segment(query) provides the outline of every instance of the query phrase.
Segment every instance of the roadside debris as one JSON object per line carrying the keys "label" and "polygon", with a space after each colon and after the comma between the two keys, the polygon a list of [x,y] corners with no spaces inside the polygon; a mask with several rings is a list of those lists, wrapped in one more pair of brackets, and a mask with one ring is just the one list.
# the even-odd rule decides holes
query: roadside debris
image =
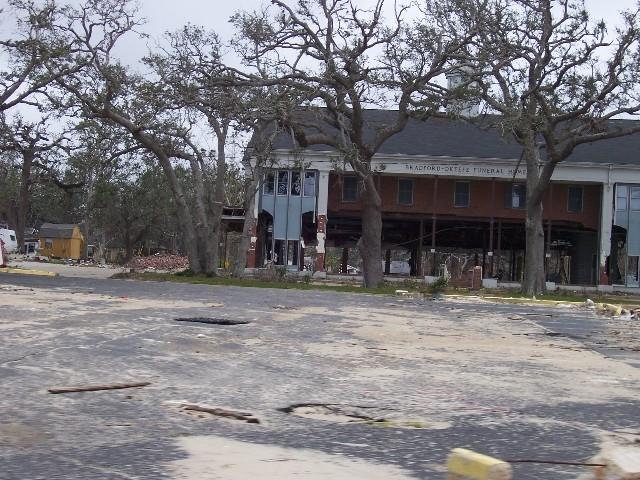
{"label": "roadside debris", "polygon": [[583,306],[588,309],[593,310],[600,314],[608,315],[616,317],[623,317],[630,319],[637,320],[640,316],[640,309],[626,309],[619,305],[607,303],[595,303],[592,299],[588,299],[584,302]]}
{"label": "roadside debris", "polygon": [[272,308],[275,310],[296,310],[298,307],[293,306],[279,305],[274,305]]}
{"label": "roadside debris", "polygon": [[242,421],[253,424],[259,424],[261,423],[259,419],[250,413],[231,410],[225,408],[208,406],[196,404],[182,404],[181,407],[183,410],[207,413],[218,417],[229,418]]}
{"label": "roadside debris", "polygon": [[596,456],[591,459],[592,463],[605,465],[593,469],[593,478],[597,480],[634,480],[640,478],[640,447],[635,443],[635,439],[622,436],[612,436],[603,443],[601,450]]}
{"label": "roadside debris", "polygon": [[152,382],[137,382],[133,383],[125,383],[113,384],[99,385],[87,386],[65,387],[53,387],[48,389],[47,391],[52,394],[72,393],[81,392],[124,389],[143,387],[150,385]]}
{"label": "roadside debris", "polygon": [[130,261],[125,264],[126,268],[137,270],[161,270],[168,271],[183,270],[187,269],[189,265],[187,257],[169,254],[155,254],[155,255],[144,257],[133,257]]}
{"label": "roadside debris", "polygon": [[409,429],[435,429],[448,428],[450,425],[446,422],[425,422],[418,420],[395,418],[388,418],[385,416],[376,416],[375,413],[382,413],[383,409],[376,407],[335,404],[311,403],[301,403],[278,409],[279,411],[297,416],[303,418],[325,421],[342,424],[351,424],[356,423],[379,427]]}
{"label": "roadside debris", "polygon": [[200,323],[216,325],[228,326],[249,324],[249,321],[241,320],[233,320],[217,318],[194,317],[192,318],[176,318],[175,321],[180,322],[185,322]]}

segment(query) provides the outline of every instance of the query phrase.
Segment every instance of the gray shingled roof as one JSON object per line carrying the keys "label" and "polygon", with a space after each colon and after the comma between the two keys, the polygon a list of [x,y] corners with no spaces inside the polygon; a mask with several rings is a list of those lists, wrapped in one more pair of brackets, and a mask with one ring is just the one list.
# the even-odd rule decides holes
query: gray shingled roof
{"label": "gray shingled roof", "polygon": [[62,224],[44,223],[39,230],[38,237],[43,238],[71,238],[73,235],[73,230],[78,225],[74,224]]}
{"label": "gray shingled roof", "polygon": [[[502,136],[497,129],[486,129],[464,121],[441,117],[432,117],[425,121],[410,120],[406,128],[385,142],[378,153],[383,154],[420,155],[440,157],[463,157],[485,159],[519,159],[521,152],[521,147],[506,136]],[[578,163],[604,163],[640,165],[640,133],[629,136],[578,146],[567,162]],[[396,112],[381,110],[368,110],[366,114],[370,129],[376,125],[392,123]],[[288,149],[292,147],[290,135],[281,135],[275,140],[274,147],[278,149]],[[333,149],[326,145],[312,145],[307,148],[313,151],[326,151]],[[639,122],[636,120],[615,120],[610,122],[613,126]]]}

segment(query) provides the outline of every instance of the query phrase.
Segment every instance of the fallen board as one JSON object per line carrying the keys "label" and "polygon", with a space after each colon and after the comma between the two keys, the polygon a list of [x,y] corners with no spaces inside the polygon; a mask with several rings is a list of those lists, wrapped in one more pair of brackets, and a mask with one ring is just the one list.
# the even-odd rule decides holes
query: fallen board
{"label": "fallen board", "polygon": [[138,382],[134,383],[111,384],[105,385],[82,386],[74,387],[57,387],[49,388],[47,392],[54,394],[84,392],[108,390],[112,390],[132,388],[142,387],[150,385],[150,382]]}
{"label": "fallen board", "polygon": [[230,418],[247,422],[247,423],[260,424],[260,420],[249,413],[230,410],[218,407],[212,407],[194,404],[183,404],[182,407],[185,410],[207,413],[211,414],[215,416]]}
{"label": "fallen board", "polygon": [[228,326],[249,324],[249,321],[241,320],[233,320],[217,318],[194,317],[192,318],[176,318],[175,321],[180,322],[185,322],[202,323],[206,324]]}

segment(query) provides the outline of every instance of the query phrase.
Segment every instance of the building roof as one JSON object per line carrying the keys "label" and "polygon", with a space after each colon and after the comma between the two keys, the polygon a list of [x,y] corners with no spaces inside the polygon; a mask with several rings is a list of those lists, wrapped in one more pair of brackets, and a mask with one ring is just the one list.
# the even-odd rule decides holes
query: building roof
{"label": "building roof", "polygon": [[39,230],[38,236],[41,238],[73,238],[74,229],[78,226],[75,224],[62,224],[44,223]]}
{"label": "building roof", "polygon": [[[404,130],[388,139],[379,150],[378,154],[417,156],[450,157],[488,159],[519,159],[522,149],[509,134],[505,134],[495,127],[487,126],[495,117],[485,117],[484,126],[481,121],[477,123],[440,116],[433,116],[424,121],[411,119]],[[627,164],[640,166],[640,133],[578,146],[566,161],[574,163]],[[385,110],[367,110],[366,115],[368,126],[366,136],[372,135],[376,125],[390,124],[394,121],[396,112]],[[290,135],[282,134],[274,141],[275,149],[290,149],[293,145]],[[613,127],[625,128],[632,124],[638,125],[638,120],[613,120],[608,123]],[[311,145],[306,148],[312,151],[331,151],[332,147],[325,145]]]}

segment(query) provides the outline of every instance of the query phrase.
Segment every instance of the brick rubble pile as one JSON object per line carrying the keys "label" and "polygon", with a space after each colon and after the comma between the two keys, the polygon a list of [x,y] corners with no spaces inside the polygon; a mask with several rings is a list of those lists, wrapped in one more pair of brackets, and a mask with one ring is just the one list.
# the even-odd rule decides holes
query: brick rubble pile
{"label": "brick rubble pile", "polygon": [[189,266],[187,257],[169,254],[157,254],[152,256],[140,257],[133,257],[125,266],[132,269],[139,270],[160,270],[167,271],[184,270]]}

